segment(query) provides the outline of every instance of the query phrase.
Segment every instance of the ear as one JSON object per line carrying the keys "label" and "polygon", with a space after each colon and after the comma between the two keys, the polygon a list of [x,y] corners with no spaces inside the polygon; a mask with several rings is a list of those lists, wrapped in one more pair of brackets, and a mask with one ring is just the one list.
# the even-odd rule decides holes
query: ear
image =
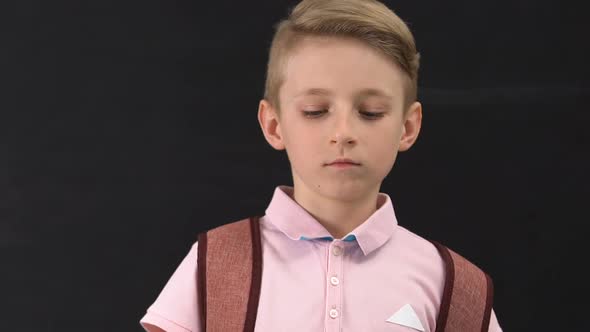
{"label": "ear", "polygon": [[404,122],[402,130],[402,135],[400,140],[399,151],[405,151],[409,149],[414,143],[417,139],[418,135],[420,131],[422,119],[422,104],[416,101],[409,108],[404,118]]}
{"label": "ear", "polygon": [[285,146],[281,132],[279,117],[276,109],[272,107],[270,103],[266,100],[262,99],[259,104],[258,115],[258,120],[262,130],[265,138],[272,147],[277,150],[281,150],[285,149]]}

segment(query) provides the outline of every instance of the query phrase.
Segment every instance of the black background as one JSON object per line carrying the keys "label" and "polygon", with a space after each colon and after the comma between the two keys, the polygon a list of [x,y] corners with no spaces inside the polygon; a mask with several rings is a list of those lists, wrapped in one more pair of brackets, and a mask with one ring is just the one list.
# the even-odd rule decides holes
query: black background
{"label": "black background", "polygon": [[[6,331],[140,331],[139,321],[202,230],[264,212],[276,185],[292,183],[285,151],[275,151],[265,142],[255,115],[263,91],[267,54],[274,25],[295,1],[18,1],[1,2],[0,194],[0,322]],[[410,151],[402,153],[380,190],[391,195],[400,224],[423,236],[443,242],[487,271],[495,282],[495,310],[504,331],[587,331],[588,292],[582,269],[587,261],[584,226],[588,221],[589,120],[589,21],[581,2],[503,1],[386,1],[411,27],[422,57],[419,86],[424,115],[420,138]]]}

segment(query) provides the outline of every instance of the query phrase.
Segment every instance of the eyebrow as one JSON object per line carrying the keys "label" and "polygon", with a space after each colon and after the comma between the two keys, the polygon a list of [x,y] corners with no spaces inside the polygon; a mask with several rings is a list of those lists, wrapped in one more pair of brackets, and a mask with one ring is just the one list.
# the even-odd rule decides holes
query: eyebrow
{"label": "eyebrow", "polygon": [[[379,89],[370,88],[366,88],[358,92],[356,96],[362,97],[373,96],[386,98],[392,100],[393,96],[390,95],[383,91]],[[321,88],[309,88],[295,95],[295,97],[306,96],[310,95],[325,96],[329,96],[333,95],[333,92],[327,89]]]}

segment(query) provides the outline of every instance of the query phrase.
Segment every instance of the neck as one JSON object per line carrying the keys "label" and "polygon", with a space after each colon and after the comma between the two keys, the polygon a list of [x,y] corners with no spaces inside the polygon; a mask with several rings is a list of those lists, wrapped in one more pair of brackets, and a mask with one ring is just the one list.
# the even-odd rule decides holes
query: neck
{"label": "neck", "polygon": [[294,182],[293,199],[309,213],[336,239],[341,239],[368,219],[377,209],[378,187],[365,192],[359,192],[354,196],[345,197],[339,196],[332,196],[316,191],[311,190],[302,183]]}

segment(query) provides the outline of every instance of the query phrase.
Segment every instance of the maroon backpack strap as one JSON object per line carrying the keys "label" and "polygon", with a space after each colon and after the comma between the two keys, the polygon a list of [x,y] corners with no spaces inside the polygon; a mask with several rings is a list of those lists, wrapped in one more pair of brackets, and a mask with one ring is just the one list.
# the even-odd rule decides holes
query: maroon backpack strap
{"label": "maroon backpack strap", "polygon": [[255,216],[217,227],[198,234],[198,259],[197,266],[198,282],[197,286],[201,331],[238,331],[253,332],[256,318],[260,293],[262,270],[262,258],[259,221],[259,217]]}
{"label": "maroon backpack strap", "polygon": [[493,301],[493,284],[490,276],[463,257],[440,243],[431,240],[439,252],[445,263],[445,283],[435,332],[484,332],[488,331]]}

